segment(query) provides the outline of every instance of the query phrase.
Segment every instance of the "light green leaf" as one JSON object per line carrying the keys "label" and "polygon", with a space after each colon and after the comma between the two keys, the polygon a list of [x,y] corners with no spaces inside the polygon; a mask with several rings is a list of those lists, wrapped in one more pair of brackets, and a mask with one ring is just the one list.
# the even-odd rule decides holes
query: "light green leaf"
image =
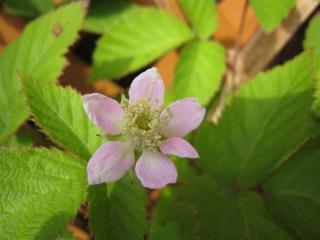
{"label": "light green leaf", "polygon": [[119,21],[122,16],[133,10],[134,11],[137,6],[134,4],[126,0],[95,0],[91,2],[89,8],[88,13],[85,19],[83,28],[87,31],[100,34],[105,33],[115,24]]}
{"label": "light green leaf", "polygon": [[206,104],[214,95],[218,89],[225,70],[224,48],[218,43],[210,41],[204,41],[200,42],[190,42],[183,51],[180,57],[175,70],[175,75],[172,92],[174,100],[175,99],[190,97],[196,97],[202,104]]}
{"label": "light green leaf", "polygon": [[22,76],[24,90],[27,100],[28,105],[38,125],[42,127],[45,133],[54,141],[63,148],[67,149],[77,155],[86,160],[88,160],[95,151],[103,142],[102,133],[88,118],[84,111],[83,103],[80,95],[74,90],[68,87],[64,88],[60,86],[31,79],[25,76]]}
{"label": "light green leaf", "polygon": [[147,198],[145,190],[141,187],[140,183],[131,181],[128,175],[126,177],[114,183],[96,185],[89,188],[89,194],[88,198],[89,202],[89,223],[91,231],[97,240],[118,240],[122,239],[139,240],[143,240],[147,229],[147,215],[146,210]]}
{"label": "light green leaf", "polygon": [[29,18],[33,18],[38,16],[39,15],[47,12],[54,9],[55,6],[52,0],[29,0],[25,1],[17,0],[6,0],[4,3],[9,12],[15,15],[24,17]]}
{"label": "light green leaf", "polygon": [[0,116],[0,142],[14,132],[28,117],[23,100],[21,96],[20,84],[17,77],[17,70],[30,74],[34,77],[53,82],[60,74],[66,62],[62,55],[66,53],[68,46],[72,44],[77,36],[77,31],[80,29],[84,11],[82,4],[78,3],[74,3],[61,8],[42,17],[29,24],[25,29],[20,37],[6,48],[0,57]]}
{"label": "light green leaf", "polygon": [[85,167],[80,160],[60,151],[54,149],[36,148],[38,149],[2,150],[0,154],[0,233],[1,239],[54,239],[64,227],[64,226],[75,214],[77,209],[84,198],[86,179],[86,174]]}
{"label": "light green leaf", "polygon": [[217,26],[217,20],[216,5],[215,0],[203,0],[199,1],[191,0],[180,0],[180,3],[192,26],[193,26],[194,30],[198,36],[202,39],[207,39],[211,37]]}
{"label": "light green leaf", "polygon": [[198,238],[194,237],[194,239],[206,240],[208,239],[227,240],[249,240],[254,239],[256,240],[293,239],[287,232],[274,222],[272,215],[268,212],[261,197],[256,193],[247,191],[241,192],[229,192],[222,189],[208,177],[204,176],[199,176],[191,181],[180,190],[179,200],[190,204],[195,207],[195,214],[193,219],[199,226],[197,234]]}
{"label": "light green leaf", "polygon": [[244,84],[236,94],[231,105],[225,109],[222,117],[217,125],[210,123],[204,124],[196,136],[195,143],[200,155],[199,163],[203,170],[222,183],[231,187],[251,187],[256,184],[288,158],[294,151],[310,137],[319,131],[319,124],[313,118],[310,108],[313,98],[313,89],[314,81],[313,70],[309,54],[305,53],[282,66],[277,67],[265,73],[261,73],[248,83]]}
{"label": "light green leaf", "polygon": [[320,165],[320,138],[318,137],[306,144],[284,164],[275,173],[264,185],[266,193],[268,206],[284,225],[287,226],[296,234],[297,238],[304,239],[320,239],[320,230],[319,226],[320,220],[320,177],[319,173]]}
{"label": "light green leaf", "polygon": [[117,24],[116,24],[98,41],[94,56],[94,67],[92,79],[103,78],[118,78],[147,65],[168,51],[180,45],[188,40],[192,37],[191,31],[178,19],[161,10],[153,8],[143,8],[141,7],[129,12],[122,17]]}
{"label": "light green leaf", "polygon": [[295,2],[295,0],[271,0],[273,1],[267,0],[249,0],[250,4],[254,10],[255,13],[261,25],[265,31],[269,32],[273,30],[287,15],[288,14],[290,9],[294,6]]}
{"label": "light green leaf", "polygon": [[317,116],[320,117],[320,44],[319,46],[320,40],[320,16],[316,14],[310,22],[308,27],[306,31],[306,37],[304,41],[304,48],[307,49],[312,49],[313,53],[314,61],[315,74],[317,79],[317,84],[315,96],[316,98],[312,107]]}

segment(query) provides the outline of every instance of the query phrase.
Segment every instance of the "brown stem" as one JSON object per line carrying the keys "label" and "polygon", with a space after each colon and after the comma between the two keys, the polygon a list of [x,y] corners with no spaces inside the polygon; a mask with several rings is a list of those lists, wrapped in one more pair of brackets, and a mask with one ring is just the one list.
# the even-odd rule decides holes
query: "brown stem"
{"label": "brown stem", "polygon": [[248,0],[245,0],[244,5],[242,9],[240,21],[240,24],[238,30],[235,47],[234,48],[234,53],[231,60],[229,69],[231,72],[232,73],[231,84],[232,87],[236,87],[235,76],[236,78],[236,67],[237,61],[241,47],[241,41],[243,34],[243,33],[245,26],[245,21],[249,5]]}

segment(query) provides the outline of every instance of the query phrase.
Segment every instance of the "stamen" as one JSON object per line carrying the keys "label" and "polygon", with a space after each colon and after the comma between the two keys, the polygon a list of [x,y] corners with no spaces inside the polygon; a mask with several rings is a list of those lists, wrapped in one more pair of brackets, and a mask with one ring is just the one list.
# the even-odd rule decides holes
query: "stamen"
{"label": "stamen", "polygon": [[149,99],[138,100],[134,105],[129,105],[127,100],[122,100],[121,104],[125,111],[125,116],[123,125],[122,130],[122,134],[127,137],[129,141],[133,144],[135,148],[140,148],[144,150],[148,150],[155,151],[159,147],[161,138],[160,129],[160,114],[163,108],[154,108],[151,103]]}

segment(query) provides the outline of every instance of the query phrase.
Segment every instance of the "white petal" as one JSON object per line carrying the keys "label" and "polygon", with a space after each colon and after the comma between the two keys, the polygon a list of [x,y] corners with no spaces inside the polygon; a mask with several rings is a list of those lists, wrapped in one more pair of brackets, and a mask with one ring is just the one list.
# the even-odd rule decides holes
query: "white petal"
{"label": "white petal", "polygon": [[185,158],[199,158],[199,156],[197,152],[190,143],[183,139],[178,137],[172,137],[162,142],[162,143],[159,148],[160,148],[161,152],[167,155],[174,155]]}
{"label": "white petal", "polygon": [[157,189],[165,187],[168,183],[176,183],[177,175],[176,167],[171,160],[167,158],[164,154],[158,152],[144,151],[142,155],[138,160],[135,168],[136,174],[139,179],[144,187],[152,189]]}
{"label": "white petal", "polygon": [[[205,110],[195,98],[185,98],[187,99],[182,99],[174,102],[167,107],[161,114],[161,130],[162,134],[168,137],[182,137],[197,128],[202,122],[205,115]],[[165,115],[166,117],[168,110],[173,117],[166,123]]]}
{"label": "white petal", "polygon": [[113,99],[98,93],[91,94],[83,95],[84,107],[87,114],[91,120],[93,122],[100,128],[105,132],[110,135],[118,135],[121,131],[121,126],[124,115],[124,112],[119,103]]}
{"label": "white petal", "polygon": [[136,77],[133,81],[130,87],[129,92],[129,102],[130,104],[134,104],[137,100],[144,99],[150,99],[154,107],[155,106],[161,106],[163,103],[164,93],[165,89],[163,81],[160,75],[155,67],[152,68],[147,70]]}
{"label": "white petal", "polygon": [[134,163],[134,152],[129,143],[116,141],[111,141],[101,146],[95,153],[89,161],[87,168],[88,176],[88,183],[92,185],[93,184],[99,184],[105,182],[112,182],[117,180],[121,178],[126,172]]}

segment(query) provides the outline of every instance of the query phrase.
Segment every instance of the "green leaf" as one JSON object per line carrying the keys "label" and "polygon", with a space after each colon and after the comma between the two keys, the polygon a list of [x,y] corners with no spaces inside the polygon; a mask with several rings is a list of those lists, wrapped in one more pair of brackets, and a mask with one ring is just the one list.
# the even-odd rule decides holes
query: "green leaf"
{"label": "green leaf", "polygon": [[94,55],[94,66],[92,79],[103,78],[118,78],[147,65],[171,49],[177,47],[191,38],[193,33],[178,19],[161,10],[153,8],[144,8],[140,7],[124,15],[98,42]]}
{"label": "green leaf", "polygon": [[273,30],[287,15],[288,14],[290,9],[294,6],[295,2],[295,0],[272,0],[274,1],[266,0],[249,0],[251,7],[253,8],[256,15],[261,25],[265,31],[269,32]]}
{"label": "green leaf", "polygon": [[116,0],[118,1],[110,0],[95,0],[91,1],[88,13],[85,19],[83,28],[87,31],[100,34],[106,33],[113,25],[117,23],[123,15],[133,10],[134,12],[136,5],[126,0]]}
{"label": "green leaf", "polygon": [[195,214],[193,218],[194,222],[198,223],[199,227],[197,234],[200,240],[214,239],[243,240],[260,239],[264,240],[285,239],[293,239],[287,232],[274,222],[272,215],[268,212],[261,197],[256,193],[247,191],[241,192],[229,192],[222,189],[208,177],[204,176],[199,176],[191,181],[180,190],[179,200],[190,204],[195,207]]}
{"label": "green leaf", "polygon": [[203,170],[225,185],[232,187],[248,188],[258,183],[269,173],[275,169],[284,161],[304,142],[319,131],[319,124],[313,118],[310,109],[313,98],[313,70],[309,54],[305,53],[282,66],[277,67],[265,73],[261,73],[248,83],[244,84],[236,94],[230,106],[226,107],[222,117],[217,125],[209,123],[203,125],[196,136],[195,143],[200,155],[199,163]]}
{"label": "green leaf", "polygon": [[197,230],[198,224],[193,221],[193,217],[195,213],[195,209],[189,205],[177,203],[173,197],[162,196],[165,194],[162,194],[160,200],[157,204],[153,210],[152,215],[151,227],[150,232],[150,240],[164,240],[162,239],[171,240],[190,240],[195,239],[194,236]]}
{"label": "green leaf", "polygon": [[126,177],[114,183],[96,185],[89,188],[89,223],[91,231],[97,240],[113,240],[118,239],[143,240],[147,229],[147,218],[146,209],[147,199],[145,190],[141,187],[140,183],[131,181],[128,175]]}
{"label": "green leaf", "polygon": [[264,185],[267,197],[267,202],[268,206],[284,225],[289,227],[296,236],[301,239],[320,239],[320,230],[319,226],[320,220],[320,177],[319,173],[320,165],[320,139],[318,136],[306,144],[296,153],[271,176]]}
{"label": "green leaf", "polygon": [[175,70],[175,75],[172,92],[174,100],[175,99],[190,97],[196,97],[202,104],[206,104],[214,95],[218,89],[225,70],[224,48],[218,43],[211,41],[204,41],[200,42],[190,42],[183,51],[180,57]]}
{"label": "green leaf", "polygon": [[31,79],[25,76],[22,76],[24,90],[27,100],[28,105],[38,125],[41,126],[47,135],[60,146],[70,151],[84,159],[88,160],[95,151],[103,142],[102,133],[89,119],[84,111],[83,103],[80,95],[74,90],[68,87],[64,88],[60,86]]}
{"label": "green leaf", "polygon": [[216,5],[215,0],[203,0],[199,1],[191,0],[180,0],[180,3],[192,26],[193,26],[194,30],[198,36],[202,39],[207,39],[211,37],[217,26],[217,20]]}
{"label": "green leaf", "polygon": [[310,22],[308,27],[306,31],[306,37],[304,41],[304,48],[307,49],[312,49],[313,53],[314,53],[313,58],[314,56],[314,66],[316,73],[315,73],[317,80],[317,84],[315,96],[316,98],[312,107],[317,116],[320,117],[320,44],[319,46],[320,38],[320,16],[316,14]]}
{"label": "green leaf", "polygon": [[30,74],[34,77],[53,82],[57,79],[66,63],[66,61],[62,55],[66,53],[68,46],[73,43],[77,36],[77,32],[80,28],[84,12],[83,5],[78,3],[67,5],[36,20],[27,26],[20,37],[6,48],[0,57],[0,116],[0,142],[14,132],[28,117],[23,100],[21,96],[20,84],[17,77],[17,70]]}
{"label": "green leaf", "polygon": [[17,0],[6,0],[4,3],[9,12],[15,15],[24,17],[29,18],[33,18],[38,16],[39,15],[47,12],[54,9],[55,6],[52,0],[29,0],[25,1]]}
{"label": "green leaf", "polygon": [[72,156],[55,149],[35,148],[37,149],[3,150],[0,153],[0,234],[5,239],[54,239],[64,227],[64,226],[75,214],[77,209],[84,198],[84,193],[86,181],[86,174],[85,167],[80,161]]}
{"label": "green leaf", "polygon": [[72,234],[66,229],[65,229],[62,234],[62,235],[57,237],[55,240],[76,240],[76,238],[72,236]]}

